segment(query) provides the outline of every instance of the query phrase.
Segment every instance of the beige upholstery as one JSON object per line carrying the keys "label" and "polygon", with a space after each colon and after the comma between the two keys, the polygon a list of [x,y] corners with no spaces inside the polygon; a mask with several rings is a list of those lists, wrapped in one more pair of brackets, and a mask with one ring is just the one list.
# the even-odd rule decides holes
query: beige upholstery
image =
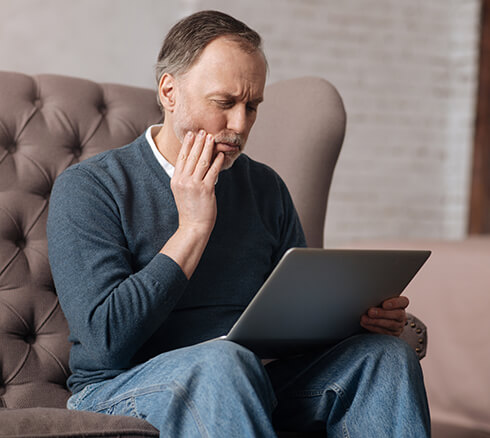
{"label": "beige upholstery", "polygon": [[323,247],[323,238],[325,214],[329,190],[333,172],[344,137],[346,118],[341,99],[337,91],[327,81],[317,78],[301,78],[273,84],[266,88],[264,104],[260,107],[258,119],[252,131],[247,148],[247,153],[255,159],[270,165],[283,177],[290,191],[301,220],[309,247]]}
{"label": "beige upholstery", "polygon": [[428,324],[430,336],[429,353],[422,363],[433,423],[433,438],[490,438],[490,235],[456,241],[368,241],[352,243],[346,246],[356,248],[431,249],[433,254],[404,292],[411,300],[410,309]]}
{"label": "beige upholstery", "polygon": [[[143,132],[148,125],[160,121],[160,115],[153,91],[125,86],[102,84],[80,79],[49,75],[30,76],[0,71],[0,407],[9,409],[0,409],[0,436],[24,436],[37,427],[50,436],[57,436],[64,424],[71,424],[70,436],[81,436],[82,432],[97,429],[101,417],[83,412],[69,412],[64,409],[36,409],[10,410],[20,408],[63,408],[69,395],[65,382],[69,372],[68,359],[67,325],[58,303],[49,268],[45,230],[50,191],[56,177],[71,164],[107,149],[124,145]],[[345,115],[341,99],[333,87],[323,79],[305,78],[278,83],[266,88],[266,100],[259,110],[259,119],[249,141],[248,151],[254,158],[265,161],[278,170],[289,186],[303,222],[310,246],[321,246],[326,203],[332,174],[342,142],[345,128]],[[128,431],[119,436],[157,436],[156,431],[143,421],[119,417],[118,427]]]}
{"label": "beige upholstery", "polygon": [[67,326],[56,297],[47,257],[46,222],[50,190],[56,177],[69,165],[109,147],[120,146],[136,137],[150,121],[157,121],[160,116],[152,91],[111,85],[102,86],[88,81],[56,76],[30,77],[13,73],[0,73],[0,195],[0,406],[11,407],[50,406],[62,407],[69,395],[64,383],[68,375],[68,357]]}

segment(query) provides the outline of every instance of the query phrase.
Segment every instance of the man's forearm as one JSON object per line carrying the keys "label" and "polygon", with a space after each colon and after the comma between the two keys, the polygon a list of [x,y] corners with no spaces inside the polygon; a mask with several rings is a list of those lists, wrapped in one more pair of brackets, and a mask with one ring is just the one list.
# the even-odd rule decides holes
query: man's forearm
{"label": "man's forearm", "polygon": [[202,230],[198,228],[185,227],[179,227],[175,234],[168,240],[160,252],[168,256],[178,264],[188,279],[190,279],[200,260],[209,239],[210,232],[206,230]]}

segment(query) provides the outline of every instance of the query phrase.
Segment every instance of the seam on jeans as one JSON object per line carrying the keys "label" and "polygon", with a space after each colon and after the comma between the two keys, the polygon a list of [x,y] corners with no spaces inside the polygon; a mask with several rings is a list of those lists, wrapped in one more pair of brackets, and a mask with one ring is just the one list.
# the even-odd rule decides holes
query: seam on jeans
{"label": "seam on jeans", "polygon": [[136,397],[143,395],[150,394],[158,391],[157,389],[153,391],[145,391],[127,392],[117,397],[113,398],[100,402],[93,406],[92,410],[95,412],[101,412],[106,411],[111,408],[115,408],[117,404],[118,405],[126,401],[128,402],[128,408],[131,413],[131,416],[141,419],[145,419],[138,411],[136,407]]}
{"label": "seam on jeans", "polygon": [[[334,382],[328,389],[330,389],[336,393],[346,413],[349,411],[349,405],[346,401],[347,396],[343,388]],[[350,436],[345,418],[345,414],[342,423],[342,433],[344,438],[349,438]]]}
{"label": "seam on jeans", "polygon": [[345,411],[349,411],[349,408],[350,404],[346,402],[346,397],[347,399],[346,393],[342,387],[335,383],[332,383],[327,390],[330,389],[336,393],[340,400]]}
{"label": "seam on jeans", "polygon": [[165,389],[170,385],[155,385],[149,386],[142,388],[128,391],[121,394],[115,397],[99,402],[92,406],[93,410],[101,411],[109,408],[128,399],[161,391],[161,390]]}
{"label": "seam on jeans", "polygon": [[[136,410],[134,405],[134,401],[131,396],[113,403],[108,406],[104,408],[94,408],[90,410],[96,413],[103,413],[109,415],[118,415],[129,416],[137,418],[142,419]],[[128,410],[128,414],[122,414],[114,413],[114,410],[106,412],[112,408],[117,408],[115,407],[125,401],[129,401]]]}
{"label": "seam on jeans", "polygon": [[130,401],[130,408],[137,418],[142,418],[142,417],[138,412],[136,406],[136,402],[135,397],[131,397],[129,401]]}
{"label": "seam on jeans", "polygon": [[347,424],[346,424],[345,420],[343,420],[342,425],[342,429],[343,437],[346,438],[350,438],[350,435],[347,428]]}
{"label": "seam on jeans", "polygon": [[[293,393],[289,393],[288,396],[293,398],[320,397],[326,392],[330,390],[335,392],[341,403],[343,408],[346,413],[349,411],[349,405],[346,400],[347,396],[345,392],[342,387],[334,383],[329,386],[322,391],[316,390],[309,390],[297,391]],[[344,420],[342,422],[342,434],[343,438],[350,438],[350,436],[344,416]]]}
{"label": "seam on jeans", "polygon": [[198,411],[194,403],[189,395],[187,391],[183,386],[176,382],[173,382],[174,386],[179,390],[177,394],[181,397],[191,413],[202,437],[206,438],[210,437],[201,419]]}
{"label": "seam on jeans", "polygon": [[176,382],[172,382],[169,384],[162,384],[149,386],[135,390],[129,391],[111,399],[96,404],[90,409],[96,412],[101,412],[126,400],[131,399],[131,407],[134,413],[137,418],[143,418],[138,412],[135,403],[136,398],[142,396],[169,389],[182,399],[186,406],[190,411],[200,433],[203,438],[209,438],[209,435],[204,424],[203,423],[196,407],[185,388]]}
{"label": "seam on jeans", "polygon": [[72,395],[67,401],[67,408],[71,410],[79,410],[80,405],[85,399],[88,396],[105,382],[98,382],[96,383],[90,384],[86,386],[79,392]]}

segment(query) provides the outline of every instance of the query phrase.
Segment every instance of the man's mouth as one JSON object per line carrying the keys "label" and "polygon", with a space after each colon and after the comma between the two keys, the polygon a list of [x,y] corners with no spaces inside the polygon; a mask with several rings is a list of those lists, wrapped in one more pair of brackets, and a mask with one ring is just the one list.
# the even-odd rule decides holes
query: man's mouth
{"label": "man's mouth", "polygon": [[216,152],[231,153],[235,153],[240,151],[240,146],[236,144],[230,143],[220,142],[216,142]]}

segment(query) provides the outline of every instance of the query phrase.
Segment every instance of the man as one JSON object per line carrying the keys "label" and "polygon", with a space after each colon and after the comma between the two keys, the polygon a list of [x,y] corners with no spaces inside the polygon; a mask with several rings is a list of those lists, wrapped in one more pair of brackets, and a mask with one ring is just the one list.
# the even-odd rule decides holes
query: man
{"label": "man", "polygon": [[285,184],[273,170],[241,154],[263,98],[267,66],[259,35],[234,18],[218,12],[204,11],[179,21],[166,36],[157,64],[158,96],[164,112],[164,125],[150,127],[146,133],[125,147],[105,152],[70,168],[58,178],[52,192],[48,226],[49,255],[59,299],[70,326],[71,349],[69,388],[74,392],[68,403],[69,408],[144,418],[160,430],[163,437],[273,437],[275,428],[328,431],[329,436],[421,437],[429,435],[429,418],[421,372],[415,353],[395,337],[401,333],[405,320],[406,297],[388,300],[360,321],[367,330],[396,336],[362,335],[346,340],[327,351],[273,362],[265,367],[253,353],[234,343],[213,339],[226,333],[242,312],[285,251],[292,246],[306,246],[301,226]]}

